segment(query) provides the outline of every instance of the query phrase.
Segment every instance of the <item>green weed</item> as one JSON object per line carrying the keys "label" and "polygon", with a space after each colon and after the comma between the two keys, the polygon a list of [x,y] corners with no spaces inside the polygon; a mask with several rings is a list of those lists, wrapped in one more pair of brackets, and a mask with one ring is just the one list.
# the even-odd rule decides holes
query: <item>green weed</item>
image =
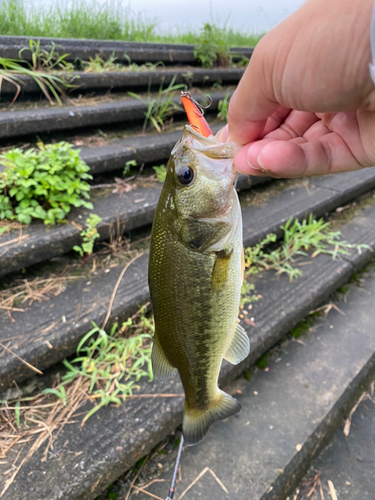
{"label": "green weed", "polygon": [[214,66],[228,66],[231,61],[230,46],[225,28],[222,28],[216,25],[206,23],[202,27],[200,35],[195,45],[194,52],[194,56],[203,67],[207,68],[211,68]]}
{"label": "green weed", "polygon": [[254,284],[253,284],[248,281],[244,279],[241,287],[241,291],[240,308],[243,309],[245,305],[245,304],[255,302],[259,300],[258,296],[253,294],[251,296],[251,293],[255,288]]}
{"label": "green weed", "polygon": [[62,385],[69,384],[79,377],[89,382],[88,393],[99,402],[85,415],[85,421],[100,408],[109,404],[121,404],[126,397],[133,395],[133,390],[137,388],[136,384],[143,376],[153,380],[151,361],[151,341],[154,330],[153,319],[146,316],[142,310],[138,323],[129,318],[119,329],[115,323],[108,334],[96,325],[84,336],[77,348],[77,357],[71,362],[64,360],[64,364],[68,371],[62,378]]}
{"label": "green weed", "polygon": [[297,220],[289,219],[285,226],[280,226],[284,233],[283,239],[280,246],[273,250],[269,251],[265,249],[271,244],[275,243],[277,238],[275,234],[270,234],[261,242],[253,247],[245,248],[245,266],[247,269],[247,275],[257,273],[263,270],[274,269],[278,275],[285,273],[288,275],[291,281],[301,275],[302,271],[294,266],[294,261],[297,256],[308,256],[307,251],[312,251],[312,258],[322,253],[330,255],[335,258],[340,254],[345,255],[349,255],[349,250],[355,248],[360,253],[362,249],[369,247],[363,244],[355,245],[340,240],[341,231],[329,231],[330,222],[324,222],[324,219],[315,220],[311,214],[309,219],[301,222]]}
{"label": "green weed", "polygon": [[91,255],[93,250],[95,240],[100,237],[100,235],[95,227],[103,220],[96,214],[91,214],[86,221],[86,228],[80,234],[83,240],[81,247],[77,245],[73,246],[73,250],[79,253],[82,258],[85,255]]}
{"label": "green weed", "polygon": [[28,50],[31,52],[31,61],[30,68],[36,71],[50,70],[58,70],[71,71],[74,69],[74,65],[66,61],[68,54],[59,55],[56,50],[56,45],[52,40],[49,50],[40,47],[40,40],[29,40],[29,48],[24,48],[19,51],[20,60],[23,51]]}
{"label": "green weed", "polygon": [[27,225],[34,219],[42,219],[46,225],[64,221],[72,207],[85,207],[92,210],[93,206],[88,200],[90,187],[86,181],[93,178],[88,174],[89,168],[80,157],[79,152],[66,142],[45,145],[39,142],[38,149],[31,148],[25,151],[15,148],[4,153],[0,158],[1,163],[6,167],[4,171],[0,173],[0,219],[16,220]]}
{"label": "green weed", "polygon": [[[33,37],[72,38],[101,39],[135,41],[195,44],[201,35],[197,30],[189,30],[176,27],[170,30],[164,30],[158,29],[159,20],[133,12],[130,7],[121,3],[78,0],[72,0],[68,2],[53,2],[48,5],[48,9],[41,3],[30,3],[23,0],[12,1],[0,0],[0,34],[5,35],[13,35]],[[227,26],[210,25],[218,30],[229,46],[253,46],[258,42],[262,35],[256,35]]]}
{"label": "green weed", "polygon": [[271,354],[268,352],[258,358],[255,364],[259,369],[263,369],[267,368],[268,364],[268,358],[269,358]]}
{"label": "green weed", "polygon": [[106,39],[134,41],[147,41],[156,36],[157,21],[133,12],[129,6],[123,6],[122,3],[75,0],[67,2],[51,2],[46,9],[44,5],[18,0],[17,2],[2,0],[0,4],[0,33],[4,35],[15,35],[36,37],[71,38]]}
{"label": "green weed", "polygon": [[155,63],[147,62],[140,65],[131,61],[130,57],[126,54],[123,55],[128,64],[124,64],[115,61],[118,61],[113,52],[108,59],[105,59],[98,54],[96,54],[94,58],[89,58],[89,61],[79,61],[80,65],[85,72],[94,72],[96,73],[112,71],[155,71],[159,67],[165,67],[165,64],[161,61]]}
{"label": "green weed", "polygon": [[218,106],[218,112],[217,117],[222,120],[226,122],[228,121],[228,117],[229,99],[229,93],[227,93],[224,99],[219,101]]}
{"label": "green weed", "polygon": [[16,90],[15,95],[10,105],[11,106],[15,101],[19,95],[22,83],[18,76],[19,75],[23,75],[31,77],[37,84],[51,105],[54,105],[53,97],[60,106],[62,103],[60,96],[65,96],[64,89],[71,86],[62,78],[58,76],[30,68],[25,67],[26,61],[16,59],[0,58],[0,78],[12,84]]}
{"label": "green weed", "polygon": [[297,339],[298,338],[305,333],[312,327],[314,323],[314,319],[319,315],[319,312],[315,312],[313,313],[312,313],[299,323],[293,328],[292,328],[290,332],[293,337]]}
{"label": "green weed", "polygon": [[125,166],[123,170],[123,175],[124,177],[128,176],[132,167],[136,167],[137,166],[137,162],[134,160],[130,160],[125,163]]}
{"label": "green weed", "polygon": [[166,176],[166,169],[165,165],[162,165],[158,166],[154,166],[153,169],[156,173],[156,175],[158,182],[164,183]]}
{"label": "green weed", "polygon": [[172,116],[174,112],[182,110],[181,106],[174,102],[173,99],[176,91],[185,88],[185,84],[175,84],[176,77],[174,77],[168,87],[163,89],[161,83],[158,94],[156,97],[151,96],[150,87],[146,99],[133,92],[128,92],[128,94],[144,103],[147,109],[144,113],[145,117],[143,125],[143,130],[144,132],[150,123],[160,134],[162,132],[166,120]]}

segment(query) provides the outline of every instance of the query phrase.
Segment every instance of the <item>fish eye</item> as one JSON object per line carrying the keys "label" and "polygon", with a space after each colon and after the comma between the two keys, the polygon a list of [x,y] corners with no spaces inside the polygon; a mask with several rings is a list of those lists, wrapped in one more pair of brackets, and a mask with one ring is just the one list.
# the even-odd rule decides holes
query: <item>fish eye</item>
{"label": "fish eye", "polygon": [[179,181],[182,185],[186,185],[191,184],[194,179],[194,169],[191,167],[186,165],[186,166],[181,167],[178,171],[177,176]]}

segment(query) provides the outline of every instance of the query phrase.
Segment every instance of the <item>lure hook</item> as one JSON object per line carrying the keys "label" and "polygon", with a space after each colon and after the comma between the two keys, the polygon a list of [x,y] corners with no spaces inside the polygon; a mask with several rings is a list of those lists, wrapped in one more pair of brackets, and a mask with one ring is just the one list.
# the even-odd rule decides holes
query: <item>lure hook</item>
{"label": "lure hook", "polygon": [[[196,106],[197,110],[195,110],[195,114],[200,117],[204,117],[204,110],[209,108],[211,106],[212,102],[212,98],[207,93],[206,96],[210,101],[208,105],[204,106],[196,101],[191,95],[190,92],[185,91],[181,91],[181,98],[186,98],[188,99]],[[198,109],[199,113],[197,111]]]}

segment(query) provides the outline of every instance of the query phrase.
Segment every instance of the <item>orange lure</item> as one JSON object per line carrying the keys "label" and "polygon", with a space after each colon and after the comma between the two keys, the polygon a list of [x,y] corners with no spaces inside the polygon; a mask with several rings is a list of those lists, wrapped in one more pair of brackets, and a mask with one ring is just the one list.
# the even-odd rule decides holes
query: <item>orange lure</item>
{"label": "orange lure", "polygon": [[209,137],[214,135],[209,126],[204,116],[203,106],[201,106],[194,100],[189,92],[181,92],[181,97],[182,103],[186,112],[190,125],[200,134],[205,137]]}

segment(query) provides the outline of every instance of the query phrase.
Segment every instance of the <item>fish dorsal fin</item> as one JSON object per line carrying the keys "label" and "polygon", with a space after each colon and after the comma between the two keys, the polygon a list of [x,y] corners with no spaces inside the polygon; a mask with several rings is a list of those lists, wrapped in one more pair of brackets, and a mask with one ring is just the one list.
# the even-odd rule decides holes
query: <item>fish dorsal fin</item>
{"label": "fish dorsal fin", "polygon": [[248,337],[243,327],[239,324],[237,324],[235,330],[232,340],[223,358],[235,365],[239,363],[245,359],[248,355],[250,351],[250,342]]}
{"label": "fish dorsal fin", "polygon": [[154,379],[158,380],[162,380],[168,378],[172,376],[175,370],[175,368],[170,364],[161,348],[156,336],[155,334],[151,357]]}

